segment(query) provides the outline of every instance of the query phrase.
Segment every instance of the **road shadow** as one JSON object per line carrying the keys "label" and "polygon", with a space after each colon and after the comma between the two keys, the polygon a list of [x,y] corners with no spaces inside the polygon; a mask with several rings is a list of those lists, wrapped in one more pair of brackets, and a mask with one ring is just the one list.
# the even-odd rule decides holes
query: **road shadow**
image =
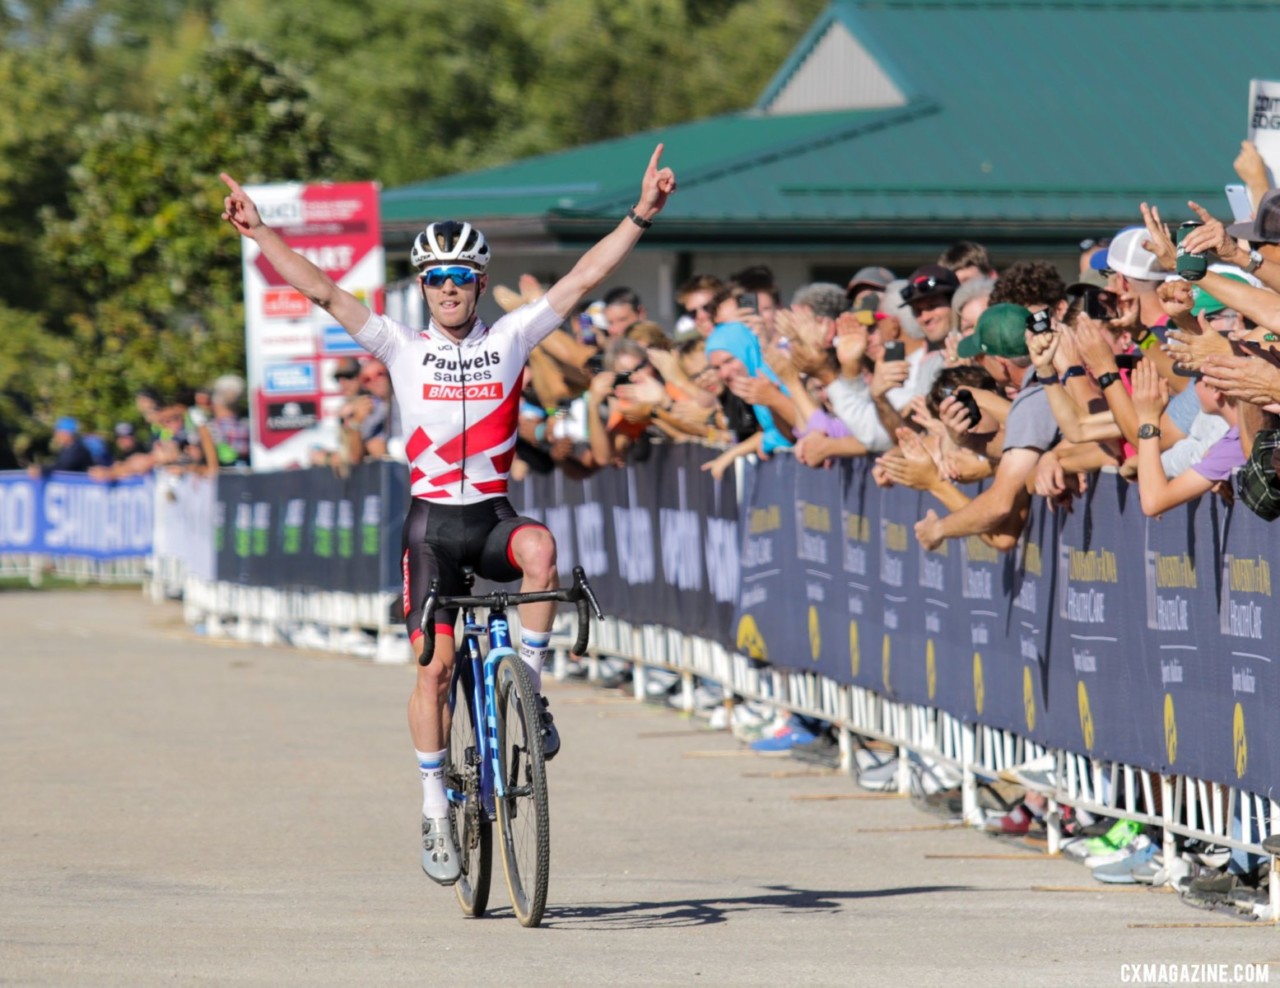
{"label": "road shadow", "polygon": [[[593,904],[579,906],[560,904],[548,906],[542,924],[543,928],[577,930],[632,930],[707,926],[725,923],[736,913],[766,910],[789,914],[833,914],[841,911],[847,902],[896,896],[976,891],[973,887],[961,885],[931,885],[867,890],[814,890],[793,888],[788,886],[765,886],[760,893],[748,896]],[[511,911],[499,909],[490,914],[497,916]]]}

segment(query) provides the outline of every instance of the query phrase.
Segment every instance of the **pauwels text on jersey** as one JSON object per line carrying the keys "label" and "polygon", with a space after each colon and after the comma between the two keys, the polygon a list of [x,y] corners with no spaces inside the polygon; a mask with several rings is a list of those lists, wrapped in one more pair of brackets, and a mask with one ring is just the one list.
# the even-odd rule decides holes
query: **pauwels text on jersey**
{"label": "pauwels text on jersey", "polygon": [[423,366],[427,369],[435,383],[459,384],[488,381],[494,378],[495,370],[501,363],[501,354],[492,350],[485,350],[473,356],[461,357],[457,359],[448,359],[433,351],[429,351],[424,355]]}

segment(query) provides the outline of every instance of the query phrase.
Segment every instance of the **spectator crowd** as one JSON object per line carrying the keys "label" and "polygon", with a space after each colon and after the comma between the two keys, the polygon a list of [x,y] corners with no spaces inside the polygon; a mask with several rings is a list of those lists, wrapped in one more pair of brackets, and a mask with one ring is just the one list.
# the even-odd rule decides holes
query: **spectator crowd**
{"label": "spectator crowd", "polygon": [[[644,459],[653,441],[707,443],[719,450],[705,468],[719,477],[740,457],[788,454],[815,470],[847,457],[870,457],[876,483],[926,491],[936,502],[915,525],[916,539],[929,551],[954,538],[978,537],[1004,552],[1015,547],[1036,497],[1067,511],[1100,469],[1111,468],[1135,485],[1142,512],[1154,517],[1204,495],[1238,500],[1267,521],[1280,516],[1280,199],[1255,148],[1246,142],[1235,165],[1251,194],[1252,217],[1225,223],[1199,203],[1187,203],[1187,220],[1172,231],[1156,208],[1137,206],[1133,225],[1081,243],[1077,265],[1067,273],[1043,260],[1020,260],[999,268],[982,244],[961,242],[903,276],[877,264],[852,272],[846,284],[807,283],[784,299],[769,268],[752,266],[726,277],[698,273],[678,288],[679,320],[669,329],[654,322],[636,292],[620,287],[581,310],[537,350],[527,372],[518,451],[521,471],[563,470],[578,476]],[[1067,810],[1068,852],[1087,862],[1100,882],[1166,882],[1200,903],[1264,912],[1266,862],[1247,854],[1180,841],[1178,856],[1165,861],[1160,838],[1134,820],[1098,818]],[[738,704],[731,725],[757,749],[835,764],[838,747],[828,725]],[[992,813],[988,827],[1001,835],[1022,837],[1043,827],[1053,783],[1051,758],[1010,772],[1011,800]],[[867,747],[856,754],[864,786],[883,790],[904,777],[892,757]],[[946,768],[919,758],[906,774],[935,799],[960,782]],[[509,311],[539,296],[543,287],[526,276],[517,289],[497,287],[494,298]],[[707,707],[723,717],[715,689],[704,683]]]}
{"label": "spectator crowd", "polygon": [[[1003,552],[1014,548],[1036,497],[1066,511],[1104,467],[1133,482],[1144,514],[1156,516],[1203,495],[1237,500],[1268,521],[1280,516],[1280,201],[1256,148],[1246,142],[1234,165],[1250,192],[1254,216],[1226,224],[1199,203],[1187,203],[1187,221],[1172,231],[1157,210],[1141,203],[1132,225],[1079,244],[1078,264],[1067,274],[1044,260],[1019,260],[1000,268],[980,243],[960,242],[903,276],[878,264],[852,271],[846,283],[804,284],[785,299],[767,265],[750,266],[726,276],[698,273],[678,287],[676,324],[660,326],[636,292],[620,286],[582,308],[533,352],[526,371],[513,476],[560,469],[575,477],[644,460],[653,441],[707,443],[718,450],[704,468],[719,478],[740,458],[788,454],[815,471],[848,457],[870,457],[876,483],[926,491],[936,502],[914,526],[922,547],[934,550],[948,539],[977,536]],[[202,390],[166,401],[148,390],[137,393],[137,422],[118,422],[110,441],[82,433],[72,418],[58,420],[49,470],[80,470],[107,479],[164,467],[212,470],[249,462],[243,379],[228,375]],[[1096,820],[1082,813],[1069,815],[1078,851],[1101,881],[1181,881],[1187,893],[1261,908],[1262,870],[1256,857],[1200,850],[1196,875],[1188,857],[1162,861],[1159,841],[1132,820]],[[342,399],[330,441],[314,446],[310,462],[343,470],[368,457],[403,457],[403,441],[388,370],[375,359],[343,358],[334,373]],[[731,725],[760,749],[833,762],[836,745],[827,725],[747,712]],[[995,832],[1021,837],[1043,824],[1052,767],[1023,765],[1010,780],[1023,794],[990,821]],[[903,776],[891,759],[866,748],[859,760],[865,786],[884,789]],[[495,286],[493,299],[508,312],[537,299],[545,288],[528,275],[515,287]],[[931,795],[959,782],[923,763],[912,767]]]}

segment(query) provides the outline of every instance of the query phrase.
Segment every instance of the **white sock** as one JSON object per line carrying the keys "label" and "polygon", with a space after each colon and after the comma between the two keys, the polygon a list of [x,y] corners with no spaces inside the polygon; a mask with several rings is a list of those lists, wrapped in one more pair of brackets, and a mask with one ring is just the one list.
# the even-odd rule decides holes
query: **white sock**
{"label": "white sock", "polygon": [[423,790],[423,816],[428,819],[438,819],[446,817],[448,812],[448,802],[444,782],[444,762],[447,751],[425,753],[415,750],[420,768]]}
{"label": "white sock", "polygon": [[519,654],[529,669],[531,681],[535,692],[541,693],[541,677],[543,666],[550,652],[549,644],[551,635],[550,631],[542,632],[534,632],[522,628],[521,632]]}

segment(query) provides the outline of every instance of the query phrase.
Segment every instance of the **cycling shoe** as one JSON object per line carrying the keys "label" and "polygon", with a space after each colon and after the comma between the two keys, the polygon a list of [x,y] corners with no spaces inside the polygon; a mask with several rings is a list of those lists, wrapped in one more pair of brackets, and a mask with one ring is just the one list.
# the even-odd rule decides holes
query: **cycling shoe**
{"label": "cycling shoe", "polygon": [[459,880],[461,873],[461,859],[455,844],[448,818],[428,819],[424,817],[422,828],[423,849],[422,856],[422,868],[429,878],[441,885],[453,885]]}

